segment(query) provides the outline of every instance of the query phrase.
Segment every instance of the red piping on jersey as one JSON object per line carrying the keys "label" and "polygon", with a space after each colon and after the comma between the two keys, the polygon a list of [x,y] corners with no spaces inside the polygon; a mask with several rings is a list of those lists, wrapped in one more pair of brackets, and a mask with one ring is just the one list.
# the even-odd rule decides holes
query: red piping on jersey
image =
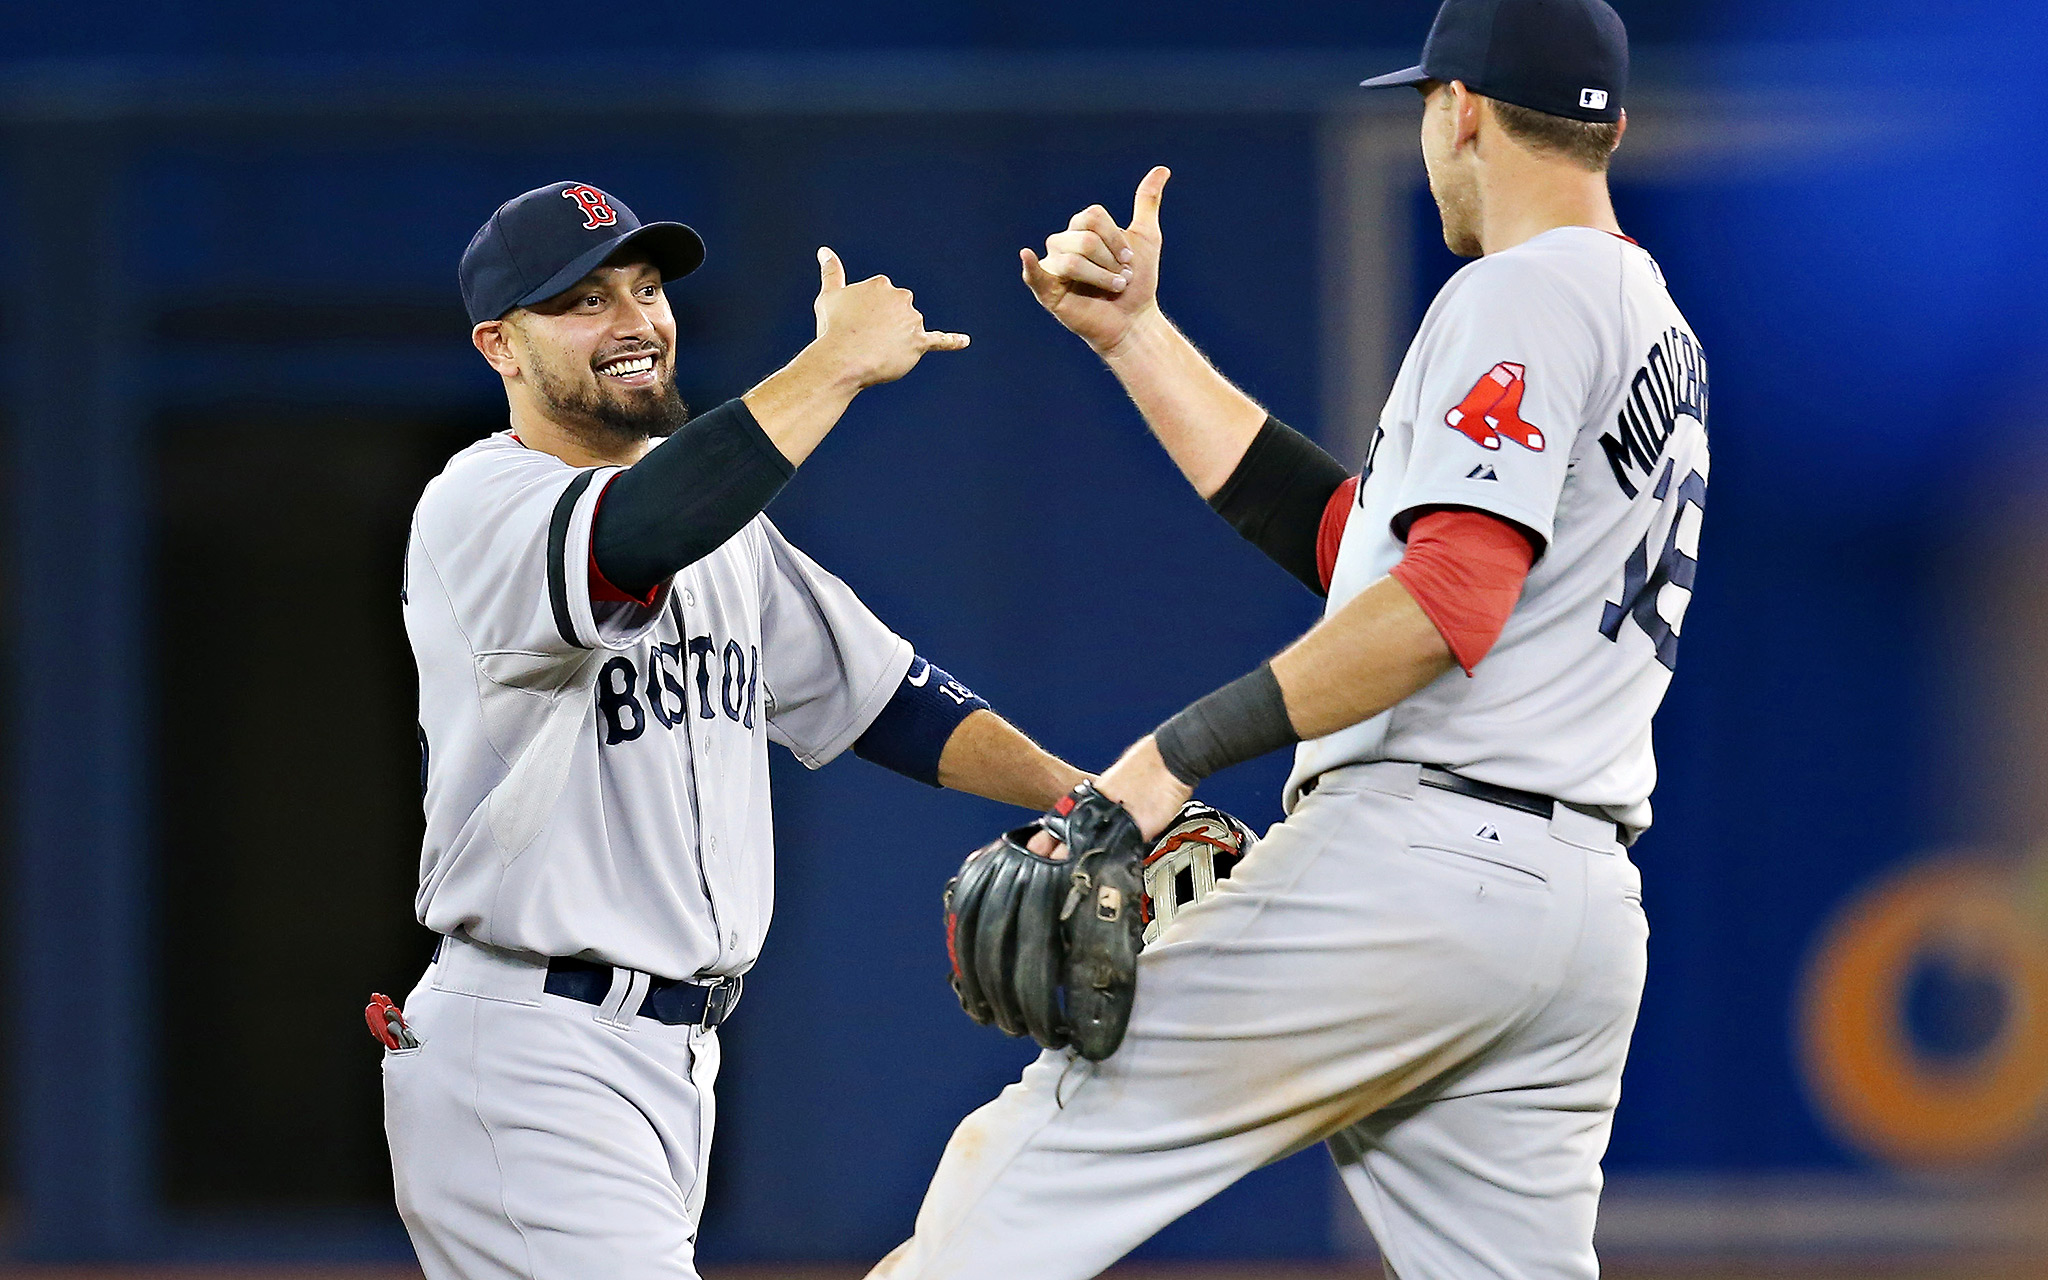
{"label": "red piping on jersey", "polygon": [[1410,593],[1440,634],[1460,667],[1469,677],[1497,641],[1522,591],[1535,554],[1529,538],[1520,528],[1498,517],[1466,509],[1427,512],[1412,523],[1403,559],[1388,572]]}
{"label": "red piping on jersey", "polygon": [[597,518],[610,485],[623,473],[619,472],[608,479],[600,492],[592,514],[591,527],[593,534],[588,566],[589,595],[594,602],[634,603],[644,607],[652,607],[662,584],[658,583],[648,589],[644,597],[631,595],[609,581],[601,571],[595,557],[594,533]]}

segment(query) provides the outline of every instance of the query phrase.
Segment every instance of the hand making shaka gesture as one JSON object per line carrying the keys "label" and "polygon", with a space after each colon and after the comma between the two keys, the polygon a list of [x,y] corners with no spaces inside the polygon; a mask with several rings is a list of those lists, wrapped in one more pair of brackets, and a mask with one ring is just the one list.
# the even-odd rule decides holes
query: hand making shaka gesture
{"label": "hand making shaka gesture", "polygon": [[1068,228],[1047,238],[1043,259],[1029,249],[1020,250],[1023,278],[1038,300],[1061,324],[1084,340],[1098,353],[1107,355],[1123,341],[1142,316],[1156,311],[1156,296],[1162,239],[1159,223],[1159,205],[1170,171],[1163,166],[1151,168],[1137,187],[1130,224],[1121,228],[1102,205],[1093,205],[1072,217]]}

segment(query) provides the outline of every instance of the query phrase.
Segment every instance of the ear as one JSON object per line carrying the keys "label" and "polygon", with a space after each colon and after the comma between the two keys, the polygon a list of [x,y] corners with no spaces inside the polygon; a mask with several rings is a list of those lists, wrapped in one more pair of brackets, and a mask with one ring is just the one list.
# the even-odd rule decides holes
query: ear
{"label": "ear", "polygon": [[510,326],[503,319],[478,323],[472,330],[472,343],[496,372],[506,378],[516,378],[521,372],[520,358],[514,348]]}
{"label": "ear", "polygon": [[1452,147],[1454,151],[1475,140],[1479,132],[1483,98],[1470,90],[1462,81],[1454,80],[1448,83],[1449,107],[1453,115]]}

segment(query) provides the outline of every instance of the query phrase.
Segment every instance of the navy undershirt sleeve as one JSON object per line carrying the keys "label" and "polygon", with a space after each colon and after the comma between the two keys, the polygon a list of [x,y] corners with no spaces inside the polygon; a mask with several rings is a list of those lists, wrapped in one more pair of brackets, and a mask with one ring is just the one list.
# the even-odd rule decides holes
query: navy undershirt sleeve
{"label": "navy undershirt sleeve", "polygon": [[733,399],[694,418],[610,482],[592,528],[592,555],[601,575],[620,590],[637,598],[723,544],[765,508],[795,470],[764,432],[742,400]]}
{"label": "navy undershirt sleeve", "polygon": [[863,734],[853,744],[853,751],[860,757],[931,786],[939,787],[938,770],[940,757],[953,732],[974,710],[989,708],[986,701],[944,671],[921,657],[914,658],[899,688]]}

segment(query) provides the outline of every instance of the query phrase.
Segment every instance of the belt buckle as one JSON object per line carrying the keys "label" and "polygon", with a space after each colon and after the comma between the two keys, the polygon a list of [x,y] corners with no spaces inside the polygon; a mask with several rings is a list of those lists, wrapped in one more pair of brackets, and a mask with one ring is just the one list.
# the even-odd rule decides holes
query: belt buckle
{"label": "belt buckle", "polygon": [[738,1002],[743,984],[742,977],[736,975],[726,977],[706,989],[705,1011],[699,1025],[707,1029],[717,1027],[728,1017]]}

